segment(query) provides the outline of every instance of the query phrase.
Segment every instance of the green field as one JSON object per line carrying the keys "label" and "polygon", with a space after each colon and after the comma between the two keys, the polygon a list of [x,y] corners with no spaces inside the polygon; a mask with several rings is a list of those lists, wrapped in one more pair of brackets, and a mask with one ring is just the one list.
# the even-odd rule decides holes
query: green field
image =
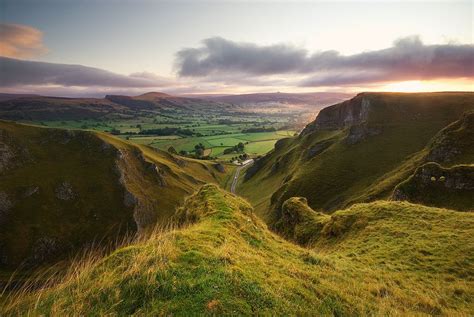
{"label": "green field", "polygon": [[[296,132],[292,129],[289,121],[283,117],[265,116],[250,114],[244,114],[231,117],[217,113],[204,114],[182,113],[177,113],[172,115],[164,115],[154,114],[131,117],[119,116],[88,120],[43,121],[34,123],[50,127],[76,129],[83,129],[108,132],[112,132],[122,138],[141,145],[146,145],[165,150],[172,146],[179,152],[184,151],[192,153],[195,149],[195,145],[201,143],[206,149],[205,154],[215,158],[226,160],[238,155],[237,153],[223,155],[224,150],[234,146],[241,142],[245,144],[244,152],[253,157],[263,155],[272,150],[276,141],[280,139],[293,136]],[[147,130],[166,128],[184,129],[188,131],[190,135],[185,135],[178,133],[174,135],[158,135],[147,132]],[[266,132],[246,133],[241,132],[251,128],[273,129],[277,131]]]}
{"label": "green field", "polygon": [[[263,155],[272,150],[277,140],[288,137],[293,136],[295,131],[284,130],[284,131],[253,133],[247,133],[231,134],[215,136],[193,137],[174,139],[163,139],[163,137],[149,137],[146,139],[139,138],[140,143],[149,145],[166,151],[172,145],[178,152],[182,150],[187,151],[193,151],[195,145],[201,143],[208,149],[212,149],[211,156],[223,159],[227,159],[236,155],[223,155],[223,152],[226,148],[231,147],[241,142],[245,144],[245,153],[254,156]],[[136,142],[136,138],[130,138],[130,140]]]}

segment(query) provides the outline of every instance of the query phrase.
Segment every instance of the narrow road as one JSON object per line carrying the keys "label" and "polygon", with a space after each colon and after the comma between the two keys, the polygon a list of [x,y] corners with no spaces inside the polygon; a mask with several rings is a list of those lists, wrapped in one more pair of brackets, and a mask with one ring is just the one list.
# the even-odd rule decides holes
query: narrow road
{"label": "narrow road", "polygon": [[250,165],[255,161],[253,160],[252,160],[244,165],[242,165],[237,167],[232,182],[230,191],[235,194],[235,192],[239,177],[240,173],[241,170],[245,167]]}

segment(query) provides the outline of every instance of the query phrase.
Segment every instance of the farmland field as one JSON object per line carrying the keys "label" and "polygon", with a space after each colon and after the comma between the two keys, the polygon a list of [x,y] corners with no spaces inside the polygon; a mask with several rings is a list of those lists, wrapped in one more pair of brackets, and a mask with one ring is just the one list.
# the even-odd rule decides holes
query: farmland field
{"label": "farmland field", "polygon": [[[172,147],[182,155],[194,155],[196,145],[202,144],[203,149],[202,156],[222,160],[227,160],[245,153],[252,157],[263,155],[272,150],[275,143],[279,139],[293,136],[298,128],[293,126],[291,117],[280,115],[267,115],[242,113],[233,116],[223,115],[218,112],[204,113],[178,112],[170,114],[144,114],[131,117],[113,116],[87,120],[51,121],[34,122],[34,123],[50,127],[94,130],[108,132],[138,144],[151,146],[165,151]],[[238,145],[240,143],[244,143],[244,149],[230,153],[228,149]],[[223,153],[227,148],[227,154]]]}

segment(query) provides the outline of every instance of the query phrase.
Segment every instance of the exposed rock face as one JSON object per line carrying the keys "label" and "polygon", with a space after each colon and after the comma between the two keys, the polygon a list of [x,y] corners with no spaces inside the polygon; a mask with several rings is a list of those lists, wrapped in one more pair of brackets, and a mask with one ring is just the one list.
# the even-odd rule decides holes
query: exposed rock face
{"label": "exposed rock face", "polygon": [[48,261],[54,260],[59,254],[65,250],[65,247],[61,245],[61,244],[57,239],[48,237],[42,237],[34,242],[33,246],[31,250],[30,255],[25,261],[26,265],[30,267],[33,267]]}
{"label": "exposed rock face", "polygon": [[444,129],[435,137],[433,142],[430,147],[430,151],[426,160],[441,163],[450,163],[454,162],[461,163],[471,163],[467,161],[463,161],[463,156],[467,156],[474,157],[474,112],[468,112],[463,115],[460,120],[453,123]]}
{"label": "exposed rock face", "polygon": [[368,121],[371,105],[369,97],[364,94],[360,94],[355,97],[346,101],[323,109],[319,113],[315,121],[311,123],[302,131],[301,135],[306,135],[317,130],[326,129],[338,129],[355,125],[359,125]]}
{"label": "exposed rock face", "polygon": [[306,159],[310,159],[320,154],[330,146],[333,144],[333,141],[329,140],[325,141],[322,141],[317,143],[312,146],[306,151],[306,156],[305,154]]}
{"label": "exposed rock face", "polygon": [[[362,93],[347,101],[325,108],[319,112],[318,116],[312,123],[308,124],[301,134],[303,136],[319,130],[329,130],[349,128],[348,134],[345,140],[346,144],[355,144],[364,140],[368,137],[380,134],[382,131],[379,127],[369,126],[369,118],[372,107],[372,102],[369,95]],[[318,154],[318,148],[315,148],[313,156]],[[312,157],[309,150],[309,157]]]}
{"label": "exposed rock face", "polygon": [[462,165],[449,168],[444,168],[435,163],[427,163],[417,169],[409,179],[397,186],[392,195],[392,199],[397,200],[405,200],[439,207],[443,207],[465,211],[469,211],[474,210],[474,167],[466,165]]}
{"label": "exposed rock face", "polygon": [[151,172],[154,177],[155,177],[157,182],[160,186],[165,187],[166,185],[165,175],[165,171],[153,163],[150,162],[146,160],[142,153],[141,152],[138,156],[138,157],[140,161],[145,167],[145,169],[149,172]]}
{"label": "exposed rock face", "polygon": [[72,185],[69,182],[65,181],[64,181],[55,189],[56,198],[66,201],[74,199],[76,196],[75,191],[74,193]]}
{"label": "exposed rock face", "polygon": [[[158,183],[162,187],[167,186],[164,177],[165,171],[157,166],[153,163],[147,161],[142,154],[132,151],[120,150],[117,154],[116,169],[120,176],[119,181],[123,188],[124,196],[124,205],[133,209],[133,216],[137,229],[139,232],[150,225],[156,223],[157,215],[153,206],[149,203],[144,203],[144,199],[141,198],[140,193],[140,189],[131,186],[132,181],[129,174],[139,173],[135,170],[130,170],[131,166],[135,166],[134,164],[126,163],[134,160],[138,160],[140,168],[143,168],[147,174],[154,178],[154,182]],[[153,200],[149,198],[148,200]]]}
{"label": "exposed rock face", "polygon": [[355,144],[360,142],[366,139],[367,137],[379,135],[382,131],[381,128],[375,127],[370,127],[365,124],[360,124],[362,125],[354,125],[350,127],[349,132],[345,140],[346,144]]}
{"label": "exposed rock face", "polygon": [[24,161],[29,160],[28,150],[20,145],[20,143],[16,140],[4,130],[0,129],[0,174],[6,171],[6,170],[14,168],[20,165]]}

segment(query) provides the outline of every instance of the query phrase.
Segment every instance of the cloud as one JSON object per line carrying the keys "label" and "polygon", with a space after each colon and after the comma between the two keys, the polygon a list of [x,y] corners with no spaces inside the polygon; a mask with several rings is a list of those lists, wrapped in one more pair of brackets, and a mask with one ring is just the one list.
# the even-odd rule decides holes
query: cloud
{"label": "cloud", "polygon": [[0,23],[0,55],[2,56],[18,58],[31,58],[45,53],[47,50],[42,41],[42,32],[35,28],[24,25],[14,24]]}
{"label": "cloud", "polygon": [[254,44],[233,42],[219,37],[214,37],[203,41],[204,46],[200,48],[189,48],[178,51],[176,55],[176,64],[179,76],[187,76],[196,77],[203,76],[213,73],[236,72],[261,75],[291,72],[299,67],[306,60],[307,50],[300,49],[285,45],[258,46]]}
{"label": "cloud", "polygon": [[202,47],[183,49],[177,52],[175,66],[179,75],[185,77],[218,77],[224,75],[228,78],[233,75],[240,79],[243,75],[262,76],[291,74],[307,76],[299,82],[298,86],[324,86],[384,82],[396,80],[402,80],[448,78],[474,78],[474,45],[445,44],[441,45],[424,45],[418,36],[410,36],[395,41],[393,47],[350,55],[342,55],[336,51],[326,51],[310,54],[304,49],[285,44],[264,46],[258,46],[254,44],[233,42],[219,37],[204,40]]}
{"label": "cloud", "polygon": [[78,65],[61,64],[22,60],[4,57],[0,57],[0,71],[2,75],[0,78],[0,87],[8,87],[24,85],[49,85],[89,87],[141,88],[165,86],[171,84],[171,80],[167,80],[150,73],[138,73],[127,76],[96,68]]}

